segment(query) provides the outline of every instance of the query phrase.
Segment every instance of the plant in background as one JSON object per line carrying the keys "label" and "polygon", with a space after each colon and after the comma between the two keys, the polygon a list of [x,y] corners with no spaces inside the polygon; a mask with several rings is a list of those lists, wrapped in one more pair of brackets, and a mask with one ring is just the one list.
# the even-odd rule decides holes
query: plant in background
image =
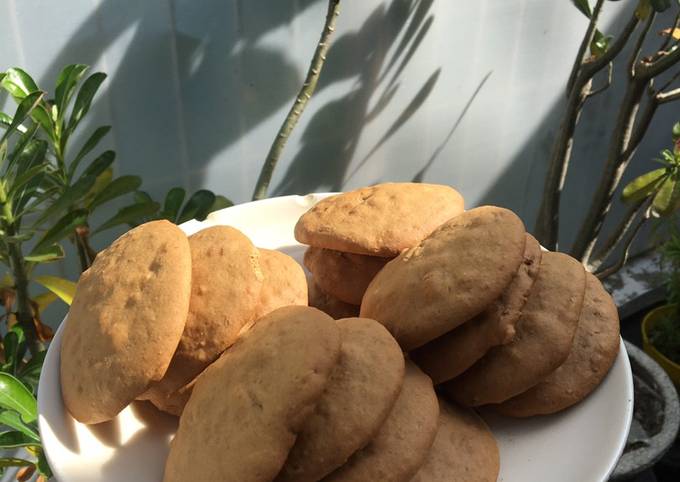
{"label": "plant in background", "polygon": [[629,225],[623,225],[624,231],[629,233],[622,239],[619,231],[614,232],[603,244],[601,251],[607,257],[621,244],[623,249],[621,257],[609,267],[598,272],[601,278],[619,270],[627,261],[631,245],[642,226],[651,218],[668,218],[673,216],[679,206],[680,196],[680,185],[678,181],[680,177],[680,121],[673,126],[672,132],[673,150],[665,149],[655,161],[663,166],[639,176],[624,187],[620,199],[629,206],[630,212],[640,213],[639,217],[631,216],[625,217]]}
{"label": "plant in background", "polygon": [[661,264],[666,276],[666,282],[667,301],[673,308],[672,314],[658,318],[649,333],[650,341],[656,349],[673,362],[680,364],[680,232],[675,224],[670,237],[663,245],[661,251]]}
{"label": "plant in background", "polygon": [[[671,89],[672,84],[680,78],[680,72],[669,73],[680,61],[680,12],[678,12],[672,25],[662,30],[663,39],[656,51],[643,55],[642,47],[654,23],[657,13],[671,8],[671,0],[638,0],[637,7],[620,33],[616,37],[604,35],[596,26],[606,0],[597,0],[592,10],[588,0],[572,0],[575,4],[590,20],[567,83],[567,103],[560,128],[554,141],[535,230],[536,237],[547,249],[556,249],[559,231],[559,218],[560,200],[569,165],[576,126],[583,106],[589,99],[611,86],[614,61],[622,62],[627,72],[626,89],[617,109],[618,113],[609,138],[609,146],[597,190],[593,194],[589,210],[581,225],[570,253],[587,267],[602,276],[623,265],[620,260],[604,267],[618,247],[623,245],[623,259],[643,223],[647,221],[646,201],[634,203],[614,230],[613,236],[602,246],[598,244],[604,221],[611,208],[615,193],[626,170],[646,132],[659,106],[680,99],[680,88]],[[621,53],[629,43],[632,48],[630,55],[623,60]],[[594,81],[599,74],[604,76],[602,86],[594,87]]]}
{"label": "plant in background", "polygon": [[[97,254],[90,241],[91,236],[120,225],[133,226],[152,219],[167,219],[177,224],[193,218],[202,219],[211,211],[231,205],[230,200],[206,190],[196,191],[185,204],[186,192],[181,188],[173,188],[166,195],[162,206],[140,188],[143,181],[136,175],[113,176],[114,151],[109,150],[93,155],[98,144],[110,130],[110,125],[95,128],[77,152],[71,152],[71,142],[106,76],[102,73],[95,73],[82,80],[89,67],[75,63],[64,68],[57,78],[53,99],[48,99],[29,74],[16,67],[0,74],[0,86],[19,103],[13,116],[0,112],[0,260],[8,270],[0,280],[0,302],[4,308],[5,333],[0,354],[0,425],[9,429],[0,433],[0,449],[16,450],[21,447],[34,458],[0,457],[0,472],[7,467],[20,467],[17,478],[27,481],[36,471],[42,477],[50,477],[50,471],[42,451],[36,423],[36,400],[37,384],[45,353],[43,344],[52,337],[52,330],[41,322],[41,314],[47,306],[59,298],[70,305],[75,289],[74,281],[35,272],[40,265],[65,258],[62,241],[69,239],[76,247],[82,272],[90,266]],[[112,216],[92,230],[89,224],[92,214],[123,197],[131,199]],[[43,286],[47,291],[31,296],[32,283]]]}

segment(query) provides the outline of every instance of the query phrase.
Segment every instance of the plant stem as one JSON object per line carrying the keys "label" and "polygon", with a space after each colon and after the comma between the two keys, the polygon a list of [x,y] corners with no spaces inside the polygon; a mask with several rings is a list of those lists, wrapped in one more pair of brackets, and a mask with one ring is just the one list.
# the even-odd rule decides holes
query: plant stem
{"label": "plant stem", "polygon": [[74,234],[75,238],[75,242],[79,257],[81,268],[81,272],[83,272],[91,266],[97,254],[95,250],[89,245],[89,227],[86,225],[76,227]]}
{"label": "plant stem", "polygon": [[636,224],[632,232],[631,232],[624,245],[624,250],[619,260],[608,268],[594,272],[599,279],[603,279],[617,272],[624,266],[628,259],[631,247],[640,230],[649,217],[643,216]]}
{"label": "plant stem", "polygon": [[607,239],[602,247],[594,257],[587,261],[587,267],[592,270],[598,270],[608,259],[625,236],[633,224],[635,219],[641,210],[644,204],[644,199],[630,207],[614,231]]}
{"label": "plant stem", "polygon": [[[42,344],[38,339],[36,329],[33,320],[33,313],[28,292],[28,279],[26,273],[26,269],[21,251],[18,245],[14,243],[9,243],[10,262],[13,274],[17,296],[17,320],[24,331],[29,349],[33,357],[44,348]],[[12,235],[16,234],[13,229],[9,229],[8,234]]]}
{"label": "plant stem", "polygon": [[586,59],[588,49],[594,37],[596,29],[596,25],[605,0],[598,0],[593,9],[589,24],[581,43],[574,63],[567,83],[567,97],[569,97],[572,92],[576,79]]}
{"label": "plant stem", "polygon": [[621,51],[634,31],[638,23],[637,17],[633,14],[616,41],[600,56],[594,59],[587,59],[585,52],[593,37],[597,21],[602,5],[600,1],[595,7],[590,23],[583,41],[568,83],[568,92],[567,107],[556,138],[554,142],[544,185],[543,193],[535,228],[535,235],[541,244],[548,249],[557,249],[559,230],[559,212],[561,195],[569,165],[573,142],[573,137],[581,109],[586,98],[592,94],[590,87],[594,76],[611,62]]}
{"label": "plant stem", "polygon": [[572,256],[585,262],[589,259],[606,215],[609,211],[614,193],[635,149],[629,149],[635,121],[645,89],[646,83],[634,78],[628,85],[621,104],[610,142],[606,163],[592,201],[590,205],[590,209],[582,225],[571,252]]}
{"label": "plant stem", "polygon": [[535,236],[544,247],[550,250],[557,250],[559,219],[559,208],[561,193],[564,186],[573,144],[574,134],[582,106],[590,91],[590,82],[583,83],[583,79],[578,79],[579,84],[570,92],[565,113],[552,148],[546,180],[544,187],[542,200],[535,228]]}
{"label": "plant stem", "polygon": [[330,45],[329,40],[335,28],[336,20],[339,13],[340,0],[329,0],[327,14],[323,30],[303,85],[295,100],[270,149],[259,176],[253,195],[253,200],[262,199],[266,197],[274,170],[289,137],[299,119],[314,91],[324,63],[328,49]]}

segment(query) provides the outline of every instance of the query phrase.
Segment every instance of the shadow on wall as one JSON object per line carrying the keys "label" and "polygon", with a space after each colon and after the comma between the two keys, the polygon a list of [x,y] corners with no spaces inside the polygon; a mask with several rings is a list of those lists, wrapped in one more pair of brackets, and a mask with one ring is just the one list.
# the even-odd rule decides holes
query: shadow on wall
{"label": "shadow on wall", "polygon": [[[107,82],[114,125],[114,136],[126,139],[117,146],[120,169],[154,179],[158,177],[158,167],[143,163],[145,159],[162,158],[163,148],[169,150],[163,171],[167,174],[190,168],[192,173],[200,173],[216,154],[235,142],[265,119],[292,101],[302,82],[296,65],[291,64],[284,51],[264,46],[259,42],[267,33],[291,23],[298,14],[320,0],[235,1],[209,0],[203,2],[157,1],[121,5],[121,1],[105,0],[98,5],[53,59],[40,82],[48,86],[65,64],[76,62],[95,63],[102,60],[107,47],[129,34],[125,48]],[[356,84],[348,95],[322,106],[302,135],[304,144],[275,193],[309,192],[321,187],[340,188],[364,126],[378,115],[389,103],[399,87],[399,77],[431,27],[434,17],[430,12],[434,0],[393,0],[378,6],[358,30],[334,39],[318,87],[318,92],[336,82],[356,77]],[[178,96],[166,85],[159,85],[158,73],[150,72],[155,58],[168,56],[175,41]],[[425,101],[436,84],[439,72],[435,71],[381,140],[385,141],[398,130]],[[165,101],[159,89],[182,102],[177,108],[180,126],[158,125],[159,114],[153,104]],[[170,152],[167,134],[177,132],[179,152]],[[176,32],[168,32],[158,16],[166,13]],[[117,121],[116,109],[125,110],[126,123]],[[115,98],[126,98],[126,106],[115,106]],[[225,116],[222,112],[234,100],[233,109]],[[202,185],[203,178],[194,179],[196,185]],[[263,145],[262,160],[268,146]],[[93,31],[99,36],[94,42]],[[394,48],[401,32],[400,43]]]}
{"label": "shadow on wall", "polygon": [[[76,62],[94,63],[103,59],[106,48],[131,31],[131,38],[125,40],[128,46],[111,72],[106,85],[111,94],[124,91],[126,118],[133,120],[133,127],[115,122],[113,135],[126,138],[126,142],[118,146],[120,167],[124,170],[150,175],[154,170],[144,168],[144,159],[153,158],[154,143],[147,139],[136,144],[135,139],[156,134],[150,126],[158,125],[158,112],[153,105],[159,102],[174,102],[176,96],[182,100],[178,116],[184,124],[177,127],[177,136],[186,136],[183,156],[191,158],[191,171],[200,171],[212,157],[292,99],[302,80],[295,65],[291,64],[282,51],[257,45],[258,40],[268,32],[289,24],[296,16],[318,0],[238,1],[208,0],[200,2],[158,1],[124,4],[117,0],[105,0],[96,7],[51,62],[40,82],[48,86],[65,64]],[[155,58],[170,56],[172,41],[176,42],[176,74],[179,79],[178,94],[164,100],[158,89],[171,90],[167,85],[158,86],[158,72],[150,72]],[[221,114],[231,99],[238,98],[242,110],[236,109],[228,117]],[[175,37],[158,18],[166,14],[175,28]],[[124,152],[124,145],[137,145],[138,151]],[[257,10],[267,10],[268,15],[256,15]],[[93,42],[92,31],[102,36]],[[114,123],[117,106],[111,106]],[[175,128],[159,129],[165,135]],[[172,78],[165,78],[163,84],[171,84]],[[154,34],[153,41],[141,36]],[[167,166],[166,172],[173,172],[174,166]]]}
{"label": "shadow on wall", "polygon": [[[628,47],[623,51],[615,68],[612,85],[605,91],[587,102],[584,108],[576,131],[573,152],[561,203],[560,218],[560,250],[567,251],[574,239],[577,231],[590,206],[592,195],[598,185],[618,107],[627,81],[625,64],[631,52],[631,41]],[[544,180],[554,139],[565,108],[565,95],[561,92],[556,102],[540,124],[542,128],[534,132],[513,158],[488,191],[482,196],[480,204],[497,204],[511,208],[521,216],[528,229],[533,228],[541,199]],[[619,193],[628,181],[652,168],[652,161],[662,149],[669,146],[671,125],[678,119],[672,113],[673,107],[666,105],[659,108],[645,138],[628,168],[620,185]],[[617,34],[630,17],[634,4],[618,9],[617,15],[607,33]],[[602,232],[607,233],[618,223],[625,210],[617,198]],[[669,13],[658,16],[652,32],[658,31],[674,21]],[[658,48],[659,39],[650,34],[642,53]],[[648,242],[648,232],[641,232],[633,251],[638,250]],[[516,190],[524,187],[525,183],[523,179],[526,172],[530,173],[526,184],[527,196],[516,196]],[[605,78],[601,75],[594,81],[597,87]],[[583,30],[588,26],[584,17]],[[578,47],[574,45],[574,57]]]}
{"label": "shadow on wall", "polygon": [[[430,12],[434,0],[393,0],[386,9],[383,5],[376,8],[358,31],[336,38],[329,51],[327,63],[320,77],[319,91],[340,79],[357,77],[354,86],[346,95],[322,106],[310,120],[302,135],[302,146],[291,162],[281,182],[274,190],[275,195],[341,190],[348,181],[392,135],[398,131],[425,102],[433,90],[439,77],[440,69],[435,69],[413,98],[364,159],[360,160],[352,173],[347,170],[353,158],[364,127],[379,115],[390,103],[399,87],[399,76],[413,56],[431,27],[434,17]],[[397,47],[391,52],[404,27],[406,29]]]}

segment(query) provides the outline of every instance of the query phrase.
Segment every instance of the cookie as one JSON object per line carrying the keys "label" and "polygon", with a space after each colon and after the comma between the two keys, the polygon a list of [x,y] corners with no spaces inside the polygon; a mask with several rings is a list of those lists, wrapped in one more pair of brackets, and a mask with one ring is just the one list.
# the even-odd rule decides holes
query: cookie
{"label": "cookie", "polygon": [[154,221],[142,225],[123,235],[108,248],[99,253],[92,265],[80,278],[64,329],[61,347],[61,363],[60,367],[62,394],[67,409],[75,419],[83,423],[94,424],[112,419],[151,384],[163,376],[181,337],[188,311],[191,285],[191,257],[187,238],[181,230],[168,221]]}
{"label": "cookie", "polygon": [[446,333],[479,314],[501,295],[513,279],[523,258],[526,237],[523,223],[512,211],[494,206],[485,206],[466,211],[442,225],[416,247],[407,250],[386,265],[376,276],[367,289],[361,305],[361,316],[378,320],[386,326],[405,350],[410,351]]}
{"label": "cookie", "polygon": [[514,339],[510,343],[492,348],[486,355],[461,375],[443,385],[445,392],[453,399],[464,405],[473,406],[502,402],[527,390],[545,378],[565,361],[570,352],[584,297],[586,279],[585,271],[580,263],[566,254],[549,252],[543,252],[538,275],[517,325]]}
{"label": "cookie", "polygon": [[364,292],[371,281],[390,259],[381,257],[361,255],[326,249],[311,246],[306,250],[304,257],[304,264],[312,274],[315,281],[322,290],[343,302],[355,305],[360,305]]}
{"label": "cookie", "polygon": [[340,356],[340,330],[332,319],[318,310],[309,307],[291,306],[278,309],[262,318],[199,377],[183,413],[165,465],[164,482],[208,481],[243,482],[270,482],[284,463],[297,435],[310,417],[327,384]]}
{"label": "cookie", "polygon": [[435,384],[450,380],[465,371],[484,355],[491,347],[507,343],[513,339],[516,325],[538,273],[542,251],[539,244],[531,235],[527,234],[523,261],[513,279],[499,299],[483,312],[468,322],[417,349],[410,356],[432,379]]}
{"label": "cookie", "polygon": [[293,447],[283,468],[275,480],[279,482],[290,481],[315,481],[321,479],[346,462],[352,454],[366,445],[373,439],[389,414],[400,392],[404,376],[404,357],[397,343],[382,325],[372,320],[359,318],[337,320],[341,335],[341,355],[323,395],[317,403],[315,412],[309,416]]}
{"label": "cookie", "polygon": [[527,391],[510,399],[494,407],[501,413],[510,416],[521,417],[555,413],[577,403],[589,395],[601,382],[613,364],[619,351],[620,342],[619,321],[617,307],[598,279],[594,275],[587,273],[586,290],[581,314],[571,350],[565,362],[540,383]]}
{"label": "cookie", "polygon": [[442,223],[464,211],[463,197],[451,187],[442,185],[414,183],[385,183],[359,189],[326,198],[320,201],[300,218],[295,227],[295,238],[303,244],[345,252],[374,256],[393,257],[399,254],[402,250],[416,245]]}
{"label": "cookie", "polygon": [[284,253],[275,250],[259,249],[260,255],[259,261],[264,278],[260,296],[260,304],[257,317],[263,316],[280,307],[292,305],[307,305],[308,293],[306,276],[301,266],[291,257]]}
{"label": "cookie", "polygon": [[411,482],[496,482],[500,469],[500,455],[496,441],[485,422],[472,410],[463,408],[441,401],[440,407],[439,426],[435,441],[425,462]]}
{"label": "cookie", "polygon": [[219,356],[223,351],[235,342],[241,329],[255,319],[260,301],[263,276],[259,262],[259,252],[245,235],[230,226],[212,226],[189,237],[192,261],[192,285],[189,312],[181,339],[167,372],[161,381],[153,385],[140,399],[151,399],[168,396],[188,383]]}
{"label": "cookie", "polygon": [[407,361],[402,389],[388,417],[373,440],[365,447],[354,453],[345,464],[323,479],[324,482],[358,482],[375,481],[408,482],[420,468],[429,452],[437,432],[439,416],[439,404],[430,379],[412,362]]}
{"label": "cookie", "polygon": [[164,393],[158,390],[152,391],[148,393],[146,399],[158,409],[166,413],[176,416],[180,416],[182,413],[191,395],[194,386],[198,378],[195,378],[186,385],[171,393]]}
{"label": "cookie", "polygon": [[359,316],[360,307],[343,302],[324,292],[319,288],[313,280],[309,280],[308,285],[308,300],[309,305],[319,309],[335,319],[355,317]]}

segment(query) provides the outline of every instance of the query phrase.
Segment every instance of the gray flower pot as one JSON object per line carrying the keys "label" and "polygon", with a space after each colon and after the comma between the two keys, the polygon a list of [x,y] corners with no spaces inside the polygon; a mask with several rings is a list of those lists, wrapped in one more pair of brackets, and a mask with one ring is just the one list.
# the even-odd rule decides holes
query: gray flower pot
{"label": "gray flower pot", "polygon": [[610,479],[615,482],[629,479],[654,465],[662,457],[675,441],[680,423],[680,407],[677,391],[665,371],[643,351],[629,342],[625,342],[633,373],[635,404],[633,420],[625,450]]}

